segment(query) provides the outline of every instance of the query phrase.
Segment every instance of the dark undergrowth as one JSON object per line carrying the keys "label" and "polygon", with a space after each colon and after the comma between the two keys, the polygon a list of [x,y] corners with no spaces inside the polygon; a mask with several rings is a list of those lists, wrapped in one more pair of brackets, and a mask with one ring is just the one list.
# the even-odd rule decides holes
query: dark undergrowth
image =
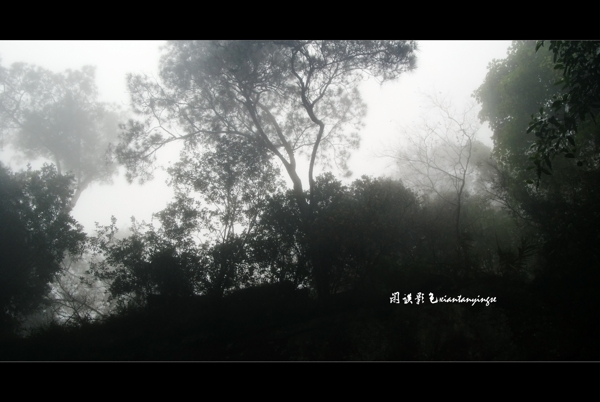
{"label": "dark undergrowth", "polygon": [[553,298],[541,291],[537,282],[529,284],[499,280],[480,279],[466,286],[441,290],[439,294],[477,296],[472,294],[476,287],[478,294],[495,295],[499,301],[490,305],[457,303],[419,304],[414,304],[390,303],[390,294],[380,292],[367,294],[350,291],[334,295],[326,307],[310,298],[307,291],[298,291],[282,296],[262,288],[252,288],[237,292],[214,303],[204,298],[186,298],[163,300],[143,309],[131,309],[100,322],[84,324],[78,327],[66,327],[55,324],[41,329],[26,338],[5,338],[0,344],[0,360],[120,361],[434,361],[597,360],[599,352],[594,335],[598,328],[597,322],[587,310],[566,317],[563,311],[573,305],[560,309]]}

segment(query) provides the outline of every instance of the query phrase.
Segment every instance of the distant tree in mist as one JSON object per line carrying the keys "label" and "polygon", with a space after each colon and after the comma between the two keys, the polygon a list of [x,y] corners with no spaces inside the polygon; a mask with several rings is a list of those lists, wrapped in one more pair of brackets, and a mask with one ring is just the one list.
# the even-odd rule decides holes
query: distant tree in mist
{"label": "distant tree in mist", "polygon": [[431,104],[431,112],[424,116],[422,124],[402,130],[402,139],[407,141],[407,145],[392,147],[381,156],[393,159],[398,165],[404,182],[431,198],[439,198],[459,208],[464,194],[482,191],[484,185],[492,179],[494,170],[491,166],[490,148],[476,139],[480,126],[473,112],[474,104],[463,111],[457,111],[448,99],[428,97]]}
{"label": "distant tree in mist", "polygon": [[15,63],[9,69],[0,65],[0,147],[10,145],[27,159],[32,160],[42,157],[51,160],[56,166],[58,174],[71,173],[75,179],[74,184],[75,192],[71,200],[70,207],[74,207],[83,191],[94,181],[108,182],[116,172],[116,165],[108,162],[106,155],[110,142],[117,138],[120,114],[115,107],[98,101],[98,94],[95,82],[95,68],[87,66],[79,70],[70,70],[60,73],[55,73],[37,66],[20,63]]}
{"label": "distant tree in mist", "polygon": [[404,181],[411,184],[417,190],[427,195],[430,201],[438,199],[454,209],[454,235],[458,245],[457,249],[464,266],[466,259],[466,237],[462,223],[465,201],[469,194],[485,188],[484,181],[490,177],[490,149],[475,138],[480,127],[472,112],[473,106],[462,112],[457,112],[447,100],[430,97],[433,108],[439,115],[424,117],[422,125],[410,130],[405,130],[404,135],[409,142],[409,146],[388,151],[384,156],[394,159],[398,164]]}
{"label": "distant tree in mist", "polygon": [[382,155],[397,162],[402,181],[422,195],[422,211],[418,222],[419,246],[415,248],[415,261],[444,268],[438,272],[445,274],[452,272],[470,275],[479,272],[504,275],[508,270],[501,266],[498,251],[500,247],[507,250],[520,246],[519,240],[524,233],[518,232],[512,219],[507,211],[501,208],[500,204],[507,207],[498,186],[499,170],[490,148],[477,139],[480,125],[477,121],[473,105],[461,110],[453,107],[449,100],[430,96],[431,111],[423,117],[422,124],[404,130],[401,137],[406,143],[392,148]]}

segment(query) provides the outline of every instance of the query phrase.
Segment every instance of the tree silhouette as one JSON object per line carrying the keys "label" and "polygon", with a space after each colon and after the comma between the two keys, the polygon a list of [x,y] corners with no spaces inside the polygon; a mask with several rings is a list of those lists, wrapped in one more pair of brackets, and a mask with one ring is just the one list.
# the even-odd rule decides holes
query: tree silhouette
{"label": "tree silhouette", "polygon": [[65,212],[65,205],[69,204],[72,193],[70,189],[71,178],[59,175],[53,166],[46,165],[39,171],[30,170],[15,174],[0,164],[0,262],[0,320],[3,328],[13,328],[23,319],[24,315],[30,313],[39,307],[50,289],[49,284],[61,270],[61,262],[67,253],[77,254],[84,245],[85,236],[80,225]]}
{"label": "tree silhouette", "polygon": [[98,227],[96,236],[91,239],[93,252],[104,257],[93,262],[90,270],[94,277],[106,283],[110,301],[115,301],[119,311],[132,307],[136,308],[145,306],[150,295],[162,295],[168,297],[190,296],[201,291],[198,286],[201,281],[200,276],[204,265],[202,249],[188,244],[174,244],[173,240],[165,236],[162,229],[155,229],[153,225],[141,224],[133,220],[131,228],[132,234],[124,238],[117,238],[116,220],[114,216],[111,225]]}
{"label": "tree silhouette", "polygon": [[[359,145],[358,129],[366,110],[357,88],[360,80],[369,74],[383,81],[394,79],[402,72],[414,68],[416,46],[413,42],[395,41],[183,41],[170,43],[161,63],[161,83],[151,82],[147,77],[129,76],[129,84],[135,109],[147,119],[143,122],[130,122],[128,130],[117,149],[118,158],[128,167],[129,180],[134,177],[149,178],[156,151],[170,142],[181,140],[188,144],[210,142],[221,137],[241,137],[278,160],[282,164],[293,184],[295,198],[301,212],[304,230],[308,230],[313,219],[315,189],[314,168],[318,155],[321,162],[333,161],[343,170],[350,151]],[[307,198],[297,167],[297,157],[303,154],[309,156]],[[317,273],[328,269],[315,253],[310,257]],[[328,294],[329,284],[316,282],[320,296]],[[183,134],[178,132],[175,122],[185,130]],[[324,279],[328,275],[316,275]],[[332,158],[326,158],[330,151]]]}

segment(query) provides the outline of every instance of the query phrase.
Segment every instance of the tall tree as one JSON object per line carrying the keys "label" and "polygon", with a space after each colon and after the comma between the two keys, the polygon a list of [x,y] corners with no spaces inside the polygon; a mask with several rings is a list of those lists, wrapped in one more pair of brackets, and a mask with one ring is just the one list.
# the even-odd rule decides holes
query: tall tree
{"label": "tall tree", "polygon": [[[561,88],[555,84],[560,77],[560,73],[554,69],[551,53],[544,49],[536,51],[536,41],[514,41],[507,53],[507,58],[492,61],[488,67],[488,72],[483,84],[472,94],[481,105],[479,116],[481,122],[487,122],[493,131],[493,155],[498,167],[498,175],[494,193],[500,201],[518,216],[528,222],[535,224],[525,209],[534,210],[534,192],[524,185],[525,181],[533,182],[531,148],[536,140],[535,134],[527,131],[532,115],[536,113],[554,96],[559,96]],[[548,180],[537,190],[546,191],[563,183],[572,182],[572,178],[564,180],[554,175],[552,180]]]}
{"label": "tall tree", "polygon": [[[158,149],[171,141],[208,142],[224,136],[242,137],[274,157],[283,165],[293,184],[295,197],[301,212],[305,232],[310,232],[314,206],[314,169],[318,156],[322,163],[333,161],[344,170],[350,150],[359,145],[358,132],[366,109],[357,88],[360,80],[369,74],[383,81],[395,79],[400,73],[415,68],[415,43],[403,41],[296,41],[200,41],[170,42],[161,63],[161,83],[151,82],[147,77],[129,76],[129,83],[135,109],[147,118],[144,123],[130,122],[129,129],[117,151],[119,158],[128,168],[130,180],[135,176],[147,177]],[[309,155],[307,198],[297,167],[297,157],[302,154]],[[318,259],[318,253],[312,253],[315,278],[326,277],[317,273],[327,269]],[[319,295],[326,295],[329,285],[316,279]],[[186,131],[180,135],[173,123],[177,123]],[[332,159],[327,158],[328,152],[332,153]]]}
{"label": "tall tree", "polygon": [[95,82],[95,68],[88,66],[78,70],[68,70],[62,73],[55,73],[39,67],[22,63],[15,63],[9,68],[0,67],[0,132],[1,136],[0,147],[9,144],[30,160],[43,157],[55,163],[59,174],[72,173],[75,178],[75,192],[69,207],[74,207],[83,191],[94,181],[109,181],[116,172],[116,165],[107,161],[106,154],[110,142],[116,139],[118,134],[119,113],[115,107],[98,101],[98,94]]}

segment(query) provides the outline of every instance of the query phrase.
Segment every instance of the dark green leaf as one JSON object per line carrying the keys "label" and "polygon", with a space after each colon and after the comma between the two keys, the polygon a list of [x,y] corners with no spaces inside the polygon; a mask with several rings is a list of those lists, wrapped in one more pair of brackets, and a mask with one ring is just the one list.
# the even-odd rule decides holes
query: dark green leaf
{"label": "dark green leaf", "polygon": [[544,155],[544,159],[545,161],[547,166],[551,169],[552,169],[552,166],[550,158],[548,154],[546,154]]}

